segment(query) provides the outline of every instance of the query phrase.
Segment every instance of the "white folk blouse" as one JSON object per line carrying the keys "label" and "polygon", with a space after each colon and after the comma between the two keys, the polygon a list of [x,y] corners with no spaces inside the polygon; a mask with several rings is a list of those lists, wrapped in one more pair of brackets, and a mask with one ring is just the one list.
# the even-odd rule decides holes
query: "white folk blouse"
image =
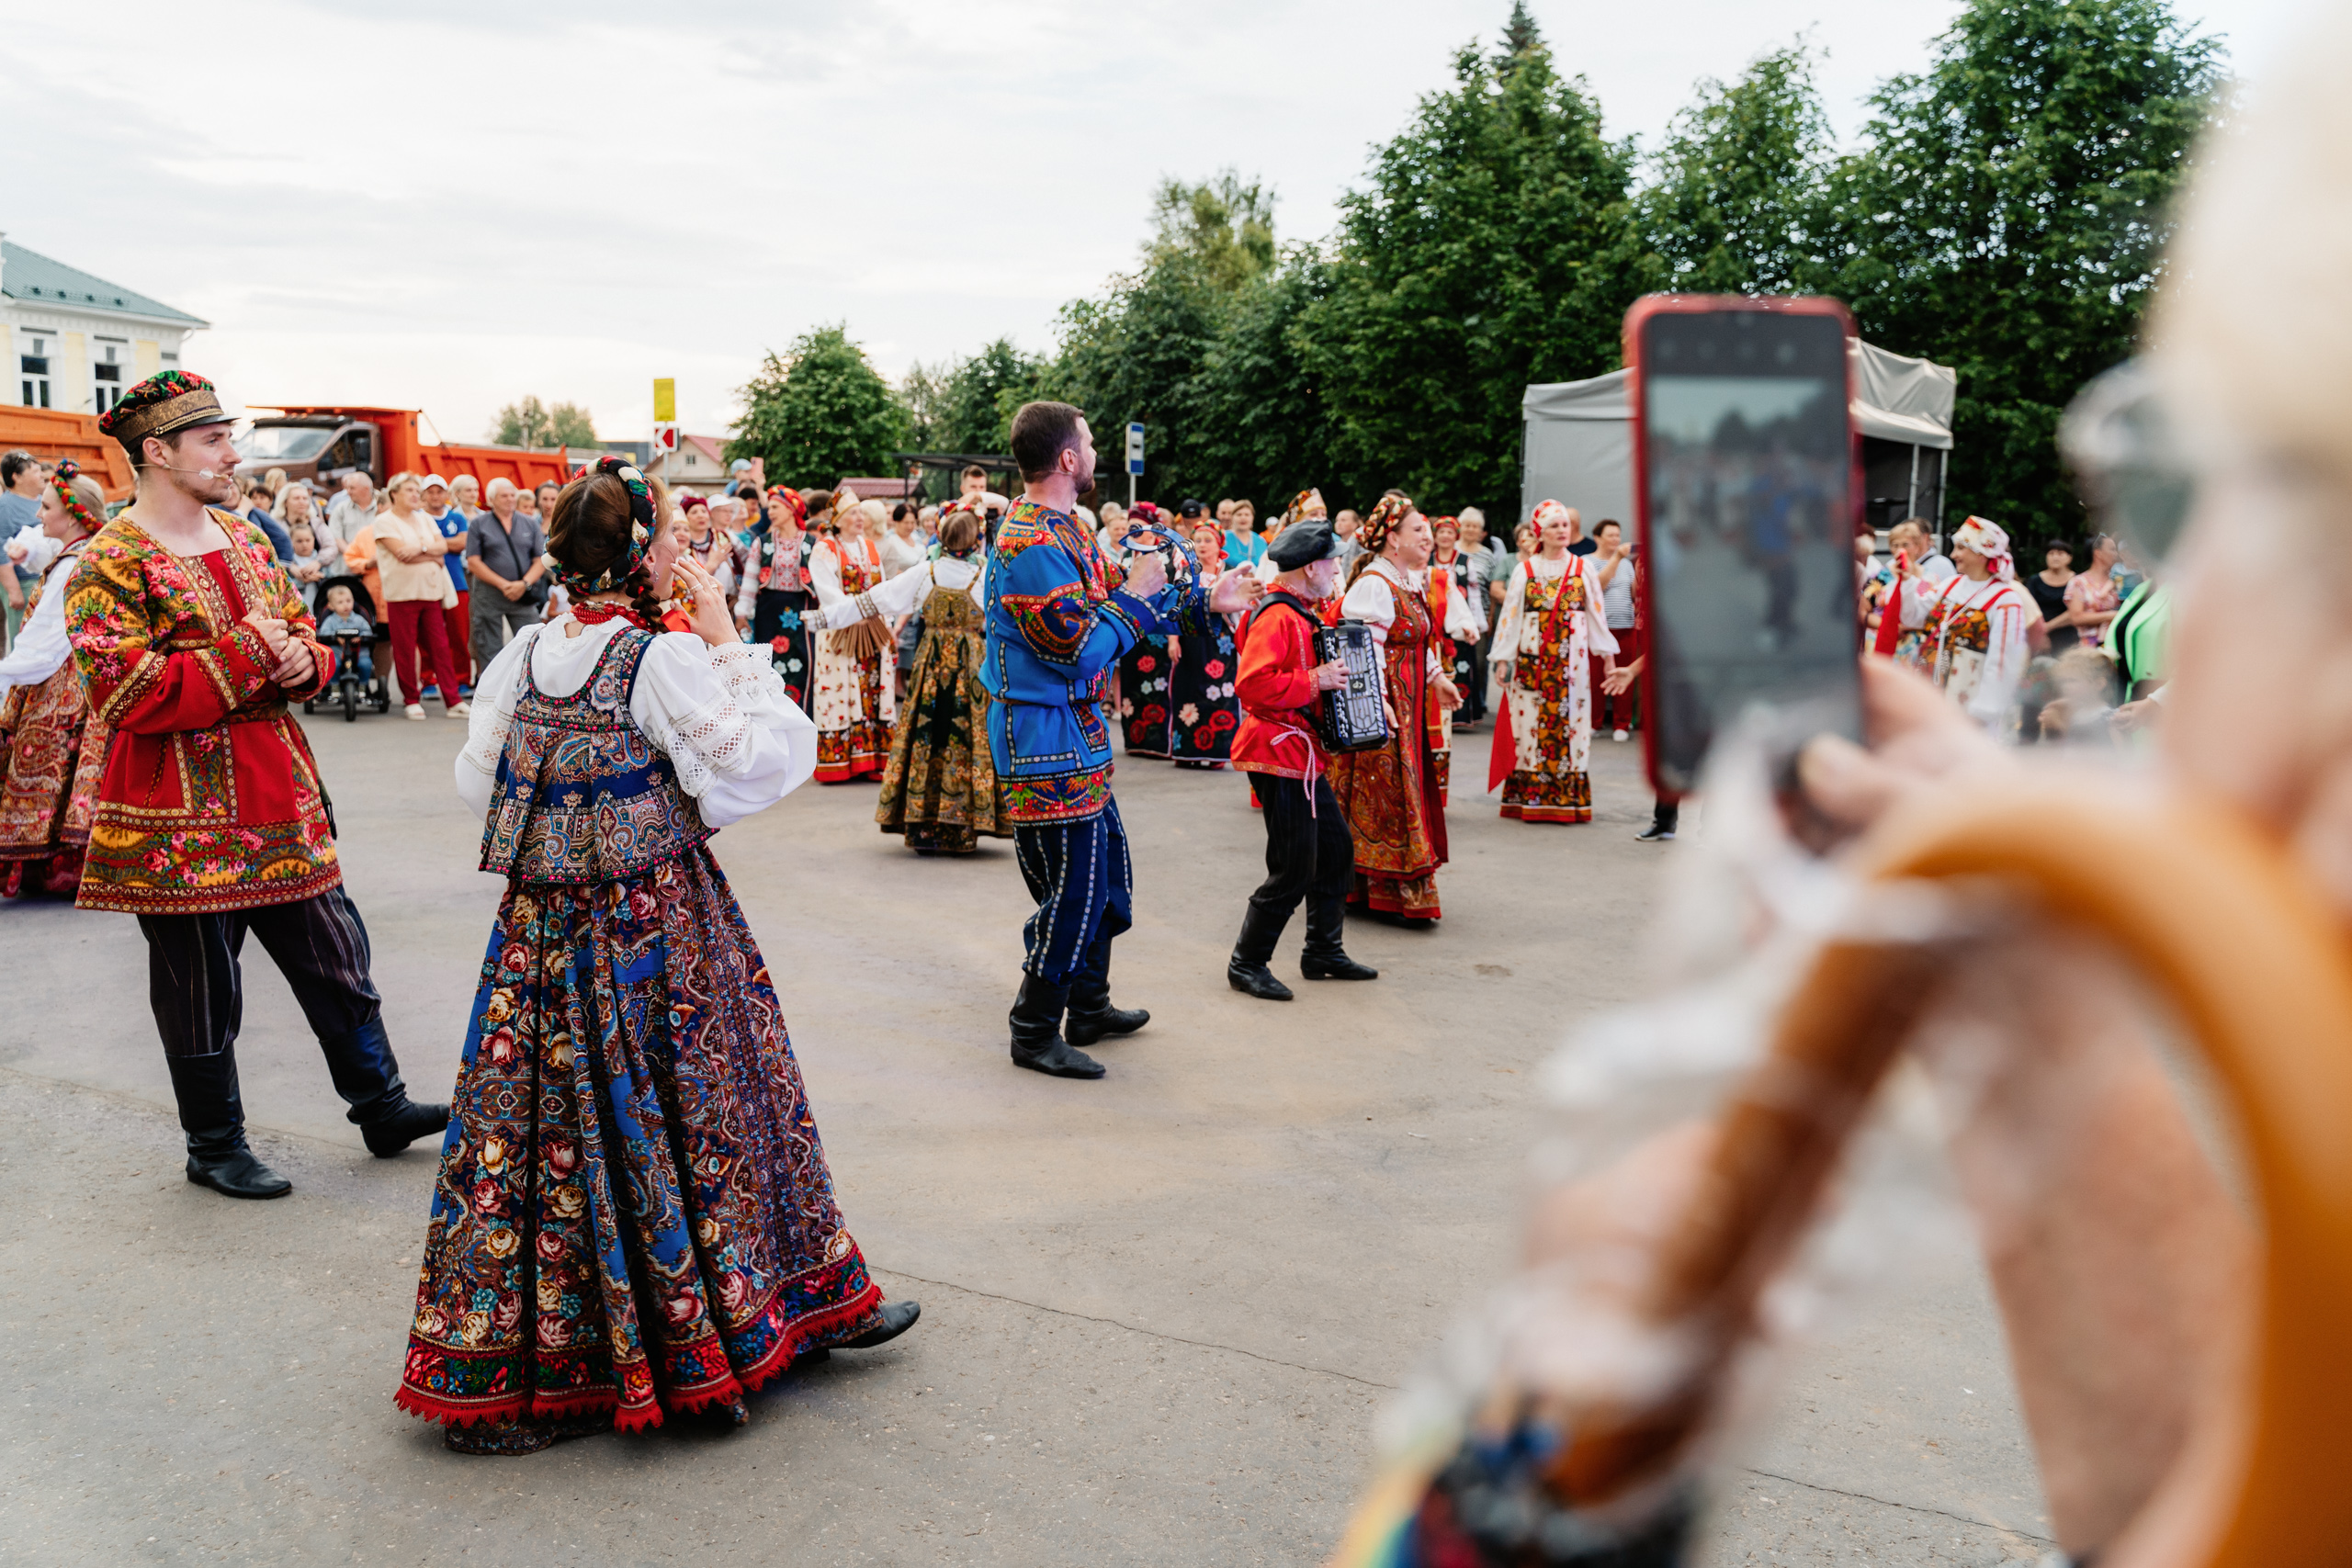
{"label": "white folk blouse", "polygon": [[[683,791],[695,801],[706,826],[720,829],[771,806],[812,777],[817,759],[817,727],[787,695],[765,649],[741,643],[713,649],[693,633],[659,633],[639,665],[629,698],[629,718],[655,747],[671,759]],[[563,635],[573,620],[568,613],[554,621],[523,628],[479,677],[470,709],[468,739],[455,764],[457,791],[473,811],[485,816],[526,668],[543,694],[570,696],[584,686],[606,644],[627,622],[618,619],[585,626],[576,637]]]}
{"label": "white folk blouse", "polygon": [[812,628],[839,631],[872,615],[886,619],[907,615],[920,609],[935,588],[966,591],[977,602],[983,603],[984,568],[974,561],[945,555],[936,559],[924,561],[861,594],[840,597],[808,617]]}
{"label": "white folk blouse", "polygon": [[[1410,571],[1385,558],[1376,557],[1346,592],[1341,603],[1341,616],[1368,624],[1385,664],[1386,637],[1396,617],[1396,592],[1400,588],[1418,596],[1426,593],[1427,570]],[[1448,573],[1446,605],[1442,630],[1447,636],[1463,641],[1476,637],[1478,627],[1467,603]],[[1429,652],[1429,673],[1433,676],[1444,671],[1446,661],[1433,646]]]}

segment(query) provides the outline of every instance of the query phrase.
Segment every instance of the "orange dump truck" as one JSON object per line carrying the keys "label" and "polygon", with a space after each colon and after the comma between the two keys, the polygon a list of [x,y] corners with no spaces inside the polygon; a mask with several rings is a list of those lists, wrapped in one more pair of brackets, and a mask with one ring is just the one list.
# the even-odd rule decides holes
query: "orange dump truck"
{"label": "orange dump truck", "polygon": [[379,486],[391,475],[402,472],[436,473],[450,480],[471,474],[486,492],[490,480],[501,477],[529,489],[550,479],[561,483],[569,472],[565,452],[560,447],[538,449],[491,445],[425,444],[419,434],[419,411],[384,408],[293,406],[273,409],[256,406],[251,428],[238,441],[241,474],[261,474],[281,468],[288,479],[308,479],[321,491],[334,490],[349,472],[365,472]]}
{"label": "orange dump truck", "polygon": [[100,433],[97,416],[11,405],[0,405],[0,452],[22,449],[53,465],[69,457],[79,464],[84,473],[101,483],[110,502],[130,499],[134,488],[134,477],[127,457],[119,444]]}

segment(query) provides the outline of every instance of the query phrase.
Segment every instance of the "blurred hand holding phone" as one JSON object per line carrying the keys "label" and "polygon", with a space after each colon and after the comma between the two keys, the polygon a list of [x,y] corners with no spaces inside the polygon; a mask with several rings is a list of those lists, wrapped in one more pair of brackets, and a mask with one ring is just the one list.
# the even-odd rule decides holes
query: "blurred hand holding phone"
{"label": "blurred hand holding phone", "polygon": [[1646,727],[1650,779],[1663,796],[1678,796],[1694,788],[1711,744],[1736,726],[1753,726],[1774,754],[1788,760],[1815,734],[1861,739],[1853,547],[1860,488],[1848,364],[1852,319],[1830,299],[1651,296],[1637,302],[1625,319],[1626,355],[1633,372],[1635,513],[1645,568],[1640,579],[1650,642],[1651,723]]}

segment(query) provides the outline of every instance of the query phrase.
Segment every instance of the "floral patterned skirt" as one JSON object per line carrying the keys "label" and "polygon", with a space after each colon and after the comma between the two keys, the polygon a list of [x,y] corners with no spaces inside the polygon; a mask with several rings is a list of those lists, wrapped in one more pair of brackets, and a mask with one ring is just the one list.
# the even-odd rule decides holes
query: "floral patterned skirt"
{"label": "floral patterned skirt", "polygon": [[1228,761],[1239,715],[1236,688],[1238,660],[1233,637],[1220,621],[1209,636],[1186,635],[1178,639],[1182,657],[1175,663],[1171,681],[1172,720],[1170,731],[1170,753],[1176,761],[1197,764]]}
{"label": "floral patterned skirt", "polygon": [[[1432,919],[1442,916],[1433,875],[1448,858],[1440,754],[1427,726],[1418,724],[1377,749],[1333,756],[1328,773],[1354,839],[1356,876],[1350,902],[1384,912]],[[1418,695],[1405,703],[1404,711],[1417,711]],[[1392,704],[1399,694],[1397,683],[1391,682]]]}
{"label": "floral patterned skirt", "polygon": [[727,1405],[786,1369],[800,1351],[854,1337],[871,1325],[882,1298],[838,1212],[819,1135],[764,964],[718,863],[701,847],[627,879],[576,886],[510,885],[495,919],[452,1102],[398,1404],[430,1420],[454,1425],[546,1423],[608,1413],[620,1431],[660,1426],[665,1414]]}
{"label": "floral patterned skirt", "polygon": [[1165,633],[1147,636],[1136,643],[1121,660],[1119,679],[1120,703],[1125,755],[1161,759],[1169,757],[1171,674]]}
{"label": "floral patterned skirt", "polygon": [[0,730],[6,730],[6,754],[0,754],[0,891],[13,897],[28,892],[69,896],[75,891],[89,835],[110,731],[88,707],[78,671],[70,660],[40,683],[11,690],[0,706]]}
{"label": "floral patterned skirt", "polygon": [[910,848],[961,853],[973,850],[979,836],[1012,837],[1012,826],[1003,816],[986,730],[986,694],[979,680],[985,643],[977,612],[951,618],[955,605],[925,610],[925,626],[879,792],[876,820],[883,832],[903,834]]}
{"label": "floral patterned skirt", "polygon": [[859,655],[835,650],[837,633],[816,636],[813,719],[819,730],[816,780],[828,784],[883,773],[890,752],[895,711],[895,659],[888,649]]}
{"label": "floral patterned skirt", "polygon": [[1591,791],[1589,769],[1592,729],[1589,658],[1573,650],[1565,656],[1523,659],[1505,694],[1518,764],[1504,781],[1500,816],[1537,823],[1583,823],[1591,820]]}
{"label": "floral patterned skirt", "polygon": [[806,613],[815,606],[815,595],[807,590],[790,591],[761,589],[756,592],[752,630],[752,639],[769,646],[773,663],[791,700],[805,712],[809,709],[814,667],[812,635],[805,620]]}

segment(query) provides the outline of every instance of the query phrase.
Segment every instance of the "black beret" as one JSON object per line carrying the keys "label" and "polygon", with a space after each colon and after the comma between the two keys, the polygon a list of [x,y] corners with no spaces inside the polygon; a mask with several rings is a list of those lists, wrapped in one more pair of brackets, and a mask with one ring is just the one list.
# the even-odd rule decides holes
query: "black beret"
{"label": "black beret", "polygon": [[1317,561],[1337,558],[1342,554],[1344,547],[1329,521],[1306,517],[1295,523],[1279,536],[1268,548],[1268,556],[1282,571],[1294,570]]}

